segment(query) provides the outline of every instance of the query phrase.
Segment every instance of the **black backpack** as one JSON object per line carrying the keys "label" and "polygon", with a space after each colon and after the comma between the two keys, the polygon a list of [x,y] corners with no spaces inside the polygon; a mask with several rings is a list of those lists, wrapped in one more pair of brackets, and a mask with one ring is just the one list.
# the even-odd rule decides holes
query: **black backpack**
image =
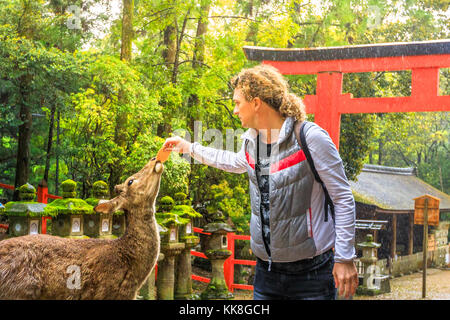
{"label": "black backpack", "polygon": [[331,214],[334,221],[335,212],[334,209],[334,205],[323,182],[320,177],[315,168],[313,160],[309,151],[305,136],[304,130],[305,124],[309,123],[306,121],[300,122],[296,121],[294,128],[294,132],[298,143],[301,147],[304,153],[312,171],[314,175],[316,181],[320,183],[324,191],[325,196],[324,209],[325,213],[325,217],[324,221],[328,221],[328,207],[330,208]]}

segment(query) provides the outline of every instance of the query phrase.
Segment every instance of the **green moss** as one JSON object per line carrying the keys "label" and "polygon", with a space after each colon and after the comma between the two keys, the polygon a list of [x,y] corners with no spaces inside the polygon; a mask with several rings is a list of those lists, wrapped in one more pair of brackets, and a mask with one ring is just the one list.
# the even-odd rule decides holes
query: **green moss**
{"label": "green moss", "polygon": [[87,201],[85,202],[92,206],[95,207],[98,203],[100,199],[96,198],[88,198],[84,200]]}
{"label": "green moss", "polygon": [[194,210],[191,206],[187,205],[177,205],[172,208],[171,213],[175,214],[181,217],[188,216],[192,218],[200,218],[203,216],[202,215]]}
{"label": "green moss", "polygon": [[65,198],[75,198],[76,196],[76,187],[77,185],[75,181],[68,179],[61,183],[61,187],[63,191],[62,194],[64,199]]}
{"label": "green moss", "polygon": [[354,197],[355,201],[365,204],[372,205],[376,206],[383,209],[390,209],[390,207],[378,201],[373,198],[363,195],[354,190],[352,190],[352,193]]}
{"label": "green moss", "polygon": [[96,181],[93,185],[93,197],[96,198],[103,199],[107,199],[109,196],[109,190],[108,185],[106,182],[99,180],[100,181]]}
{"label": "green moss", "polygon": [[119,216],[120,216],[124,215],[124,211],[120,210],[117,211],[112,214]]}
{"label": "green moss", "polygon": [[166,197],[162,197],[159,201],[159,206],[158,210],[163,212],[167,212],[171,210],[173,207],[175,203],[175,201],[169,196],[164,196]]}
{"label": "green moss", "polygon": [[170,205],[170,204],[174,205],[174,201],[172,197],[168,196],[165,196],[161,198],[159,202],[161,203],[159,204],[163,204]]}
{"label": "green moss", "polygon": [[187,195],[185,193],[181,192],[176,192],[174,196],[174,200],[178,203],[184,201],[187,197]]}
{"label": "green moss", "polygon": [[216,299],[232,299],[234,298],[233,294],[229,292],[225,281],[221,279],[213,278],[204,292],[201,293],[201,299],[205,300]]}
{"label": "green moss", "polygon": [[76,198],[76,192],[67,192],[63,191],[62,193],[62,197],[65,198]]}
{"label": "green moss", "polygon": [[225,249],[211,249],[205,251],[205,255],[208,257],[209,256],[214,256],[217,258],[222,257],[227,258],[233,253],[229,250]]}
{"label": "green moss", "polygon": [[193,235],[189,235],[187,236],[183,236],[182,239],[197,239],[200,237]]}
{"label": "green moss", "polygon": [[19,192],[19,198],[23,201],[32,201],[35,199],[36,195],[36,190],[31,184],[27,183],[18,188]]}
{"label": "green moss", "polygon": [[57,199],[55,200],[45,207],[45,214],[54,217],[60,214],[91,214],[95,213],[92,205],[90,205],[85,201],[81,199],[71,198],[66,198],[62,199]]}
{"label": "green moss", "polygon": [[174,214],[170,213],[157,213],[156,217],[157,223],[163,226],[168,227],[172,225],[182,225],[186,224],[191,221],[188,219],[182,218]]}
{"label": "green moss", "polygon": [[32,201],[19,201],[15,202],[11,201],[13,202],[9,202],[5,205],[4,214],[7,216],[15,216],[40,217],[44,215],[45,209],[47,205],[45,204]]}

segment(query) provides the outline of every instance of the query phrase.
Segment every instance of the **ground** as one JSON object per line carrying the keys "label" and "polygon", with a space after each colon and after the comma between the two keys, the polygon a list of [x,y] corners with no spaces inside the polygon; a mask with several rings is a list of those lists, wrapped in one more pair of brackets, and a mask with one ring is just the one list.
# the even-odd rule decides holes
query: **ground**
{"label": "ground", "polygon": [[[375,296],[355,296],[353,300],[422,300],[422,272],[391,279],[391,292]],[[450,300],[450,268],[443,269],[429,268],[427,271],[427,300]],[[236,300],[253,300],[253,294],[251,291],[243,290],[235,290],[234,295]],[[207,284],[196,281],[193,281],[194,292],[199,293],[203,291]],[[194,273],[209,278],[210,274],[196,267]]]}
{"label": "ground", "polygon": [[[391,292],[384,294],[371,297],[367,296],[356,296],[354,300],[422,300],[422,272],[418,272],[413,274],[391,279]],[[450,269],[441,269],[431,268],[427,270],[426,285],[426,300],[450,300]]]}

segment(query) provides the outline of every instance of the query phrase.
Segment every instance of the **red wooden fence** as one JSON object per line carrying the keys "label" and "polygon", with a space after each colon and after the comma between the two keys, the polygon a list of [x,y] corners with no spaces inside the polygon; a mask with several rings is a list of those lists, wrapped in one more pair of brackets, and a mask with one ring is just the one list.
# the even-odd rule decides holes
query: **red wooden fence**
{"label": "red wooden fence", "polygon": [[[58,199],[62,198],[62,197],[55,195],[49,194],[48,191],[48,187],[46,187],[38,186],[37,193],[37,201],[41,203],[47,203],[49,198],[52,199]],[[47,216],[46,217],[42,217],[42,223],[41,232],[42,234],[46,234],[47,230],[46,225],[47,227],[47,220],[51,220],[51,217]],[[0,188],[8,189],[13,190],[15,189],[13,185],[11,185],[0,183]]]}
{"label": "red wooden fence", "polygon": [[[237,264],[246,265],[250,265],[255,266],[257,261],[250,260],[235,259],[235,240],[245,240],[250,241],[250,235],[237,235],[230,231],[227,235],[228,248],[232,253],[230,257],[225,261],[224,266],[224,277],[228,288],[230,292],[234,292],[234,289],[249,290],[253,291],[253,285],[238,284],[234,283],[234,266]],[[192,274],[192,279],[198,281],[209,283],[211,279]],[[202,258],[207,259],[207,257],[202,253],[191,249],[191,255]],[[203,229],[194,227],[193,232],[209,235],[209,233],[203,232]]]}

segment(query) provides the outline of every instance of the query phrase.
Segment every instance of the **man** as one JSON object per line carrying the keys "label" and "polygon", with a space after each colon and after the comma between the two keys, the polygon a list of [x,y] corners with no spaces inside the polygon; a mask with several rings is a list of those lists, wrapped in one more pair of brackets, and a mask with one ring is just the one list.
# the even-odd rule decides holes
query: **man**
{"label": "man", "polygon": [[[233,80],[235,109],[234,114],[239,116],[243,127],[250,129],[242,135],[243,145],[238,153],[201,146],[198,142],[192,144],[179,137],[168,138],[164,144],[165,150],[185,153],[207,165],[233,173],[248,172],[250,183],[250,194],[252,209],[250,224],[251,248],[257,259],[254,287],[254,299],[336,299],[337,287],[340,295],[347,298],[353,295],[358,284],[356,268],[353,262],[355,255],[354,243],[355,235],[355,208],[354,201],[339,153],[325,130],[313,123],[305,121],[306,117],[305,108],[301,99],[289,92],[288,83],[276,69],[267,65],[242,70]],[[298,140],[299,125],[305,125],[305,138],[317,172],[329,194],[332,204],[325,202],[325,191],[315,177]]]}

